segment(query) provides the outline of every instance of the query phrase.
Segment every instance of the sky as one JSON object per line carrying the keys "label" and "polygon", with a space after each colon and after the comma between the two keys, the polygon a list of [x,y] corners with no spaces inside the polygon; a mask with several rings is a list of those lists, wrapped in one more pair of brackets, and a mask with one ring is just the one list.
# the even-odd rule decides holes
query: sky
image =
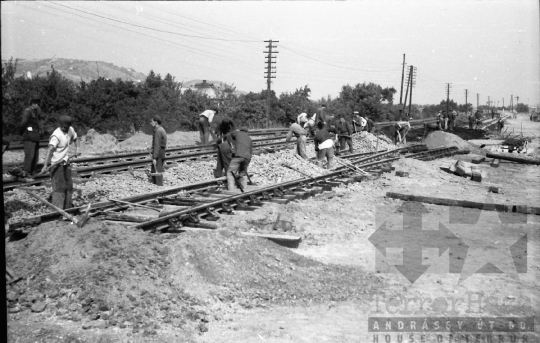
{"label": "sky", "polygon": [[468,90],[468,103],[486,105],[488,98],[500,106],[509,104],[512,94],[515,101],[535,106],[540,102],[540,9],[538,0],[477,1],[473,0],[413,0],[366,0],[362,1],[297,1],[205,2],[83,1],[36,2],[1,1],[1,57],[27,59],[64,58],[107,62],[147,74],[151,70],[164,76],[169,72],[178,82],[196,79],[216,80],[235,85],[238,90],[258,92],[266,88],[266,40],[276,41],[272,88],[278,95],[309,85],[313,101],[328,96],[337,97],[343,86],[371,82],[396,89],[395,103],[399,103],[401,86],[403,55],[406,61],[405,80],[411,65],[417,70],[411,98],[415,104],[435,104],[445,99],[449,83],[450,99],[463,104]]}

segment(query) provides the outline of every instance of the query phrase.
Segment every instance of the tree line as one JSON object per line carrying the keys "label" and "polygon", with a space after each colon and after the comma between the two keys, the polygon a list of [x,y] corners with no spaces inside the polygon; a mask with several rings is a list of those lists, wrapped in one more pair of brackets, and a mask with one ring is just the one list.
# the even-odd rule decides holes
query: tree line
{"label": "tree line", "polygon": [[[46,135],[57,127],[57,117],[64,114],[71,116],[74,120],[74,125],[81,134],[85,134],[90,128],[102,133],[110,133],[121,135],[135,130],[151,133],[150,119],[157,114],[163,118],[163,126],[167,132],[197,130],[198,114],[213,106],[218,106],[220,116],[228,116],[239,126],[246,126],[251,129],[267,127],[267,90],[239,94],[234,86],[225,84],[215,89],[216,96],[212,99],[206,94],[192,89],[182,90],[182,84],[169,74],[164,77],[151,71],[143,82],[125,81],[121,79],[112,80],[101,77],[93,81],[76,83],[65,78],[51,66],[51,70],[43,77],[27,78],[23,76],[16,77],[17,60],[10,59],[2,65],[2,96],[3,100],[2,113],[3,126],[2,133],[4,137],[16,134],[20,124],[23,110],[27,107],[33,94],[38,95],[41,100],[40,107],[43,113],[42,125]],[[272,90],[270,96],[270,111],[268,121],[272,127],[283,127],[296,120],[297,115],[305,111],[310,117],[321,104],[325,102],[328,114],[352,118],[353,111],[359,111],[361,115],[368,116],[375,121],[399,120],[400,106],[393,104],[395,91],[394,87],[384,88],[377,84],[364,82],[353,85],[343,85],[338,96],[310,100],[311,91],[308,85],[299,88],[292,92],[285,92],[278,95]]]}

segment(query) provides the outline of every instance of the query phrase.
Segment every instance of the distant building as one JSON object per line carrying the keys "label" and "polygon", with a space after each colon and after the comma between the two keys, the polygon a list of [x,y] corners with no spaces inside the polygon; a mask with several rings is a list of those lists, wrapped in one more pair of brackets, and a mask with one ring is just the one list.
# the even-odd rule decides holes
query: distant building
{"label": "distant building", "polygon": [[204,79],[202,83],[198,83],[192,86],[191,88],[199,92],[206,94],[209,98],[214,98],[216,95],[214,84],[208,83]]}

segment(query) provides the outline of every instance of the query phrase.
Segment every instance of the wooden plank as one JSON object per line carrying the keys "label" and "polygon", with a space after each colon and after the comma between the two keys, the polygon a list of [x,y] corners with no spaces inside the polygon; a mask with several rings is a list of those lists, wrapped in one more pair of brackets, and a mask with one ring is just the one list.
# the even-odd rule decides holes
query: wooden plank
{"label": "wooden plank", "polygon": [[500,164],[500,159],[496,159],[494,158],[491,163],[491,167],[498,168]]}
{"label": "wooden plank", "polygon": [[483,157],[473,158],[471,162],[474,164],[479,164],[483,162],[484,160],[485,162],[485,157],[481,156]]}
{"label": "wooden plank", "polygon": [[297,236],[282,235],[268,234],[257,233],[245,232],[240,232],[240,234],[247,236],[263,238],[270,240],[280,245],[283,245],[289,247],[297,247],[301,241],[301,237]]}
{"label": "wooden plank", "polygon": [[531,164],[540,165],[540,160],[536,158],[530,157],[528,157],[521,155],[516,156],[515,154],[507,153],[500,153],[488,152],[486,155],[487,157],[494,158],[502,160],[506,160],[525,164]]}
{"label": "wooden plank", "polygon": [[401,177],[409,177],[409,172],[400,171],[396,171],[395,175]]}
{"label": "wooden plank", "polygon": [[392,192],[387,192],[385,197],[407,201],[413,201],[426,203],[438,205],[451,206],[465,207],[472,208],[493,210],[501,212],[508,212],[512,210],[512,206],[504,204],[500,204],[477,202],[470,201],[441,198],[421,196]]}
{"label": "wooden plank", "polygon": [[488,189],[489,192],[498,193],[502,193],[502,189],[499,187],[494,186],[490,186]]}
{"label": "wooden plank", "polygon": [[472,175],[471,180],[478,182],[482,182],[482,174],[479,168],[472,168],[471,171],[472,171]]}
{"label": "wooden plank", "polygon": [[156,216],[134,215],[121,213],[109,212],[105,214],[105,219],[114,221],[133,222],[145,222],[156,218]]}

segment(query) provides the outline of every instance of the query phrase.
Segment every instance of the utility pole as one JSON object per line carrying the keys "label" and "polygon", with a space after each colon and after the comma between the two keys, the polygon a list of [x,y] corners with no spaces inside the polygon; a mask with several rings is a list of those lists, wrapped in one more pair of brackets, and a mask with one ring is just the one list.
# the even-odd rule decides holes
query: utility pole
{"label": "utility pole", "polygon": [[488,101],[487,106],[488,104],[488,110],[491,108],[490,97],[489,95],[488,97]]}
{"label": "utility pole", "polygon": [[[405,99],[403,106],[402,113],[403,111],[404,113],[407,102],[408,95],[409,89],[409,85],[412,78],[412,67],[411,65],[410,70],[408,76],[407,82],[407,86],[406,90]],[[401,113],[400,115],[400,120],[402,120]]]}
{"label": "utility pole", "polygon": [[513,112],[513,95],[511,95],[511,101],[510,99],[511,109],[512,114]]}
{"label": "utility pole", "polygon": [[478,111],[479,103],[479,93],[477,93],[477,109]]}
{"label": "utility pole", "polygon": [[447,91],[446,89],[447,95],[447,97],[446,112],[447,117],[449,113],[449,102],[450,86],[452,84],[448,83],[447,84]]}
{"label": "utility pole", "polygon": [[468,116],[468,103],[467,99],[468,93],[468,89],[465,90],[466,100],[465,105],[466,113],[467,118]]}
{"label": "utility pole", "polygon": [[270,41],[263,41],[270,44],[265,47],[269,50],[262,52],[268,54],[266,57],[266,73],[265,77],[267,80],[267,101],[266,122],[266,126],[268,129],[269,123],[270,108],[271,98],[271,79],[276,77],[271,75],[277,73],[272,69],[277,69],[271,65],[277,62],[273,61],[276,57],[271,55],[279,52],[273,51],[272,48],[278,47],[271,44],[275,43],[279,43],[279,41],[268,40]]}
{"label": "utility pole", "polygon": [[413,88],[416,84],[415,80],[416,78],[416,72],[417,68],[412,66],[411,67],[412,77],[410,82],[411,84],[409,100],[409,111],[408,113],[410,118],[412,111],[411,113],[412,98],[412,94]]}
{"label": "utility pole", "polygon": [[402,99],[403,87],[404,77],[405,59],[405,54],[403,54],[403,58],[402,73],[401,85],[400,98],[400,102],[399,106],[400,110],[400,121],[401,119],[401,111]]}

